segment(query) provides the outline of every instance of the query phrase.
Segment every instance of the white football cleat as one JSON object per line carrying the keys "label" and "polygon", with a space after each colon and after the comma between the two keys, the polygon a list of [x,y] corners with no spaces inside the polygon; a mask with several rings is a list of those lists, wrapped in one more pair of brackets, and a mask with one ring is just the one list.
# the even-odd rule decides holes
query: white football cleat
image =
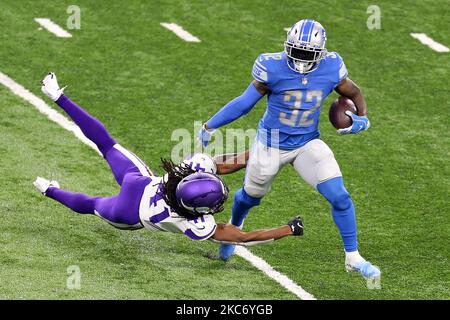
{"label": "white football cleat", "polygon": [[347,264],[346,262],[345,267],[347,272],[357,272],[359,273],[366,279],[376,278],[381,276],[381,271],[375,266],[370,263],[370,262],[364,260],[353,264]]}
{"label": "white football cleat", "polygon": [[37,177],[37,178],[33,183],[33,184],[39,192],[41,192],[44,196],[49,187],[53,187],[60,188],[60,186],[58,182],[53,180],[51,181],[41,177]]}
{"label": "white football cleat", "polygon": [[58,84],[57,79],[55,73],[51,72],[49,72],[42,81],[41,83],[42,83],[41,89],[44,94],[45,94],[54,101],[57,101],[62,94],[65,87],[61,89]]}

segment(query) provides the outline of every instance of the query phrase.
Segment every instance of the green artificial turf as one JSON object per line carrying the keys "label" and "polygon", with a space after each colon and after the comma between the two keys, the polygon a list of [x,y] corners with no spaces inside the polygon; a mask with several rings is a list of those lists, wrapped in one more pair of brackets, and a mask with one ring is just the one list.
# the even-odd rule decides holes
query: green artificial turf
{"label": "green artificial turf", "polygon": [[[449,1],[376,1],[382,12],[381,30],[368,30],[366,25],[368,1],[222,1],[76,1],[81,10],[81,30],[70,30],[72,38],[58,38],[45,30],[39,30],[34,18],[47,17],[64,27],[68,16],[66,10],[72,1],[5,1],[0,3],[0,70],[40,97],[39,82],[48,71],[55,71],[69,96],[102,121],[121,144],[137,154],[160,174],[159,157],[169,156],[177,141],[170,140],[173,129],[186,128],[194,136],[194,121],[205,121],[227,102],[241,93],[252,79],[250,72],[254,60],[260,53],[281,51],[286,27],[305,17],[318,19],[328,31],[328,50],[340,52],[351,77],[362,89],[367,100],[372,127],[366,133],[339,137],[328,121],[328,107],[337,94],[332,94],[324,103],[320,125],[322,136],[335,153],[356,208],[361,254],[382,269],[381,290],[369,290],[361,276],[344,272],[344,255],[338,232],[333,223],[328,204],[317,192],[306,185],[291,167],[283,169],[259,207],[253,209],[246,220],[245,230],[282,225],[299,212],[305,220],[305,237],[288,238],[250,250],[319,299],[450,299],[450,151],[449,54],[437,53],[411,37],[410,32],[423,32],[439,42],[450,45],[450,25],[443,12],[450,11]],[[297,299],[292,294],[237,256],[227,263],[207,258],[218,247],[210,242],[197,243],[181,235],[118,231],[96,217],[78,215],[37,193],[31,183],[38,175],[58,180],[63,188],[95,195],[111,195],[119,190],[105,162],[92,150],[4,87],[0,85],[0,169],[2,186],[0,191],[0,299]],[[231,124],[227,128],[255,128],[266,107],[263,100],[246,116]],[[160,22],[175,22],[201,39],[201,43],[187,43],[160,26]],[[66,289],[67,267],[78,265],[81,271],[81,289]],[[241,186],[243,171],[224,178],[233,192]],[[219,222],[228,222],[232,201],[228,202],[224,212],[216,217]]]}

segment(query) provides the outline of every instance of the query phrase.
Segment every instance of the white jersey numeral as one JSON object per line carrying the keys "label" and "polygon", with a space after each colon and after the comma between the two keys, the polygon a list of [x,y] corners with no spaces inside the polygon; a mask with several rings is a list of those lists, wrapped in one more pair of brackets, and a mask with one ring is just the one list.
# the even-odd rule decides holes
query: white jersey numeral
{"label": "white jersey numeral", "polygon": [[295,126],[299,116],[303,92],[301,91],[295,90],[297,91],[286,91],[284,95],[284,102],[291,102],[293,98],[294,100],[294,105],[290,105],[289,108],[293,110],[292,111],[290,115],[290,117],[288,113],[282,112],[280,114],[280,119],[279,117],[280,122],[286,125],[291,126]]}
{"label": "white jersey numeral", "polygon": [[316,103],[311,108],[307,109],[300,113],[303,95],[303,91],[297,90],[290,91],[286,91],[284,95],[284,102],[290,102],[293,100],[294,104],[288,107],[293,111],[289,114],[285,112],[281,112],[279,118],[280,122],[286,125],[291,126],[296,126],[299,116],[301,116],[298,126],[301,127],[308,127],[314,123],[314,119],[309,119],[309,116],[315,112],[321,105],[323,94],[323,90],[310,90],[306,91],[305,103],[310,103],[314,101],[314,96],[316,99]]}

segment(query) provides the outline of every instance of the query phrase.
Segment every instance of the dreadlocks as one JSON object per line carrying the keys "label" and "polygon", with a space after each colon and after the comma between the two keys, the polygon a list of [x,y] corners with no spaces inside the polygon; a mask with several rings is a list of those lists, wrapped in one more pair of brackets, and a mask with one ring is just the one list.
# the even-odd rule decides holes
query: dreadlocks
{"label": "dreadlocks", "polygon": [[191,174],[196,172],[187,165],[183,163],[176,165],[170,160],[167,160],[161,157],[162,168],[168,173],[168,178],[163,183],[161,190],[160,195],[170,208],[178,214],[188,219],[193,219],[198,218],[194,214],[183,207],[179,205],[179,204],[176,198],[176,189],[180,181],[187,176]]}

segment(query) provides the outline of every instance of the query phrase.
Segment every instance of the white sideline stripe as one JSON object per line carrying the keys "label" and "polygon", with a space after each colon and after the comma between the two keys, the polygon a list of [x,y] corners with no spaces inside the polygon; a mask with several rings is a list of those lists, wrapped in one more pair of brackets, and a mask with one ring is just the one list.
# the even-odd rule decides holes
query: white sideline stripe
{"label": "white sideline stripe", "polygon": [[278,283],[283,287],[295,295],[299,298],[303,300],[316,300],[316,298],[294,282],[285,275],[273,269],[266,261],[250,252],[249,250],[241,246],[236,246],[235,253],[252,264],[255,267],[274,280]]}
{"label": "white sideline stripe", "polygon": [[35,18],[34,20],[44,28],[50,32],[56,35],[57,37],[68,38],[72,37],[72,35],[51,20],[47,18]]}
{"label": "white sideline stripe", "polygon": [[73,133],[76,137],[89,146],[101,154],[96,145],[83,134],[81,130],[77,125],[49,106],[41,99],[7,76],[0,71],[0,83],[9,89],[15,94],[33,105],[40,112],[46,115],[51,120],[57,123],[65,129]]}
{"label": "white sideline stripe", "polygon": [[[46,115],[51,120],[55,122],[65,129],[72,132],[81,141],[95,150],[101,155],[101,153],[93,142],[84,136],[79,127],[74,123],[50,107],[45,102],[4,74],[0,70],[0,83],[12,91],[12,92],[33,105],[42,113]],[[263,259],[253,254],[245,248],[240,246],[236,246],[236,254],[249,262],[254,266],[283,287],[298,297],[303,300],[316,300],[314,296],[309,293],[286,276],[275,270]],[[114,146],[121,152],[125,150],[119,145]]]}
{"label": "white sideline stripe", "polygon": [[428,36],[424,33],[410,33],[410,35],[414,38],[418,40],[423,44],[429,47],[435,51],[442,53],[445,52],[449,52],[450,50],[450,49],[442,44],[437,42]]}
{"label": "white sideline stripe", "polygon": [[168,23],[162,22],[159,24],[164,27],[173,32],[180,38],[188,42],[201,42],[201,40],[182,28],[182,27],[174,23]]}

